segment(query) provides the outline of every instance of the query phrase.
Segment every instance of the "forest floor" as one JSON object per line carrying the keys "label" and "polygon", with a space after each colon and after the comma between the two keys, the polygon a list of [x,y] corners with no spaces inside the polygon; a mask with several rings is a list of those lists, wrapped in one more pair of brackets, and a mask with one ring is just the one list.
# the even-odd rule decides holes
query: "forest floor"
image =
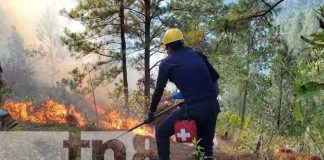
{"label": "forest floor", "polygon": [[[214,159],[221,160],[256,160],[261,158],[257,158],[254,154],[246,153],[240,154],[236,154],[239,152],[236,152],[232,151],[236,148],[237,144],[235,145],[231,142],[229,140],[225,140],[217,136],[214,140],[215,145],[214,146]],[[170,159],[173,160],[198,160],[195,155],[197,153],[193,144],[189,143],[176,143],[173,137],[171,137],[170,142]],[[146,153],[146,156],[142,155],[134,159],[139,160],[143,160],[148,154],[150,159],[157,160],[157,156],[156,143],[155,138],[150,136],[144,136],[138,135],[134,138],[141,141],[144,141],[147,137],[150,141],[150,147],[151,151]]]}
{"label": "forest floor", "polygon": [[[239,144],[238,143],[234,143],[230,140],[226,140],[220,137],[221,136],[217,136],[214,140],[215,145],[214,146],[214,159],[221,160],[252,160],[273,159],[273,154],[267,154],[269,155],[264,154],[260,157],[255,154],[247,152],[243,153],[241,152],[235,151],[235,148],[238,148]],[[70,134],[70,138],[76,139],[80,138],[80,132],[84,130],[85,131],[90,131],[90,130],[94,131],[96,130],[82,128],[82,129],[76,127],[66,126],[47,126],[24,123],[20,123],[17,127],[12,130],[15,131],[68,131]],[[193,144],[183,143],[176,143],[171,137],[170,144],[170,156],[171,160],[193,160],[197,159],[198,160],[195,156],[196,152]],[[145,153],[134,159],[141,160],[145,158],[144,154],[148,156],[151,160],[157,160],[156,142],[154,137],[150,136],[136,135],[134,139],[139,138],[132,143],[142,142],[140,141],[145,141],[146,138],[148,138],[150,142],[150,151]],[[305,158],[305,157],[300,160],[307,160],[305,159],[314,160],[321,160],[320,158],[316,159],[312,158]],[[96,131],[104,131],[99,129]]]}
{"label": "forest floor", "polygon": [[[195,159],[195,154],[196,152],[194,147],[192,144],[184,143],[178,143],[174,142],[176,141],[170,140],[170,158],[173,160],[191,160]],[[37,125],[25,123],[20,123],[17,127],[12,130],[15,131],[69,131],[72,136],[72,137],[77,138],[79,135],[81,130],[84,130],[75,127],[59,126],[47,126]],[[230,142],[219,137],[217,137],[216,144],[215,146],[214,144],[214,158],[218,160],[236,160],[232,150],[233,150],[233,146]],[[151,159],[156,159],[157,155],[156,144],[155,138],[150,136],[145,136],[137,135],[136,137],[144,140],[144,138],[149,138],[150,140],[151,151],[149,155],[151,156]]]}
{"label": "forest floor", "polygon": [[[221,160],[253,160],[257,158],[254,158],[253,154],[235,155],[233,151],[234,147],[234,145],[230,142],[219,137],[215,137],[217,138],[216,143],[214,146],[214,159]],[[189,144],[185,144],[177,143],[173,141],[171,141],[171,150],[170,148],[171,153],[170,158],[173,160],[191,160],[195,159],[194,153],[195,154],[196,153],[194,148],[193,146]]]}

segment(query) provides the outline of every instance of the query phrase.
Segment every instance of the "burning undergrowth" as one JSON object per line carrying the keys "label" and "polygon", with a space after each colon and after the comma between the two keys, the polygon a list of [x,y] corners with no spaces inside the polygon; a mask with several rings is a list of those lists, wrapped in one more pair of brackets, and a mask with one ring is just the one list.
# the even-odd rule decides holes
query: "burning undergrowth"
{"label": "burning undergrowth", "polygon": [[47,125],[65,125],[69,124],[73,120],[76,126],[81,127],[85,126],[85,120],[82,114],[75,111],[75,107],[72,105],[69,106],[69,108],[52,100],[49,100],[44,102],[41,106],[42,107],[35,107],[31,101],[25,102],[8,102],[4,104],[3,108],[9,112],[13,118],[19,121]]}
{"label": "burning undergrowth", "polygon": [[[86,129],[93,124],[93,122],[89,122],[83,113],[77,112],[74,105],[66,106],[57,102],[53,100],[47,100],[39,106],[35,106],[31,101],[23,102],[7,102],[3,105],[3,109],[7,110],[11,115],[15,119],[21,122],[36,124],[47,126],[76,126],[81,130]],[[99,112],[100,116],[100,122],[99,120],[100,129],[105,130],[126,130],[133,127],[138,124],[141,123],[141,119],[134,117],[125,117],[116,110],[108,111],[103,110]],[[153,129],[149,127],[144,126],[135,130],[134,133],[141,135],[153,135]]]}

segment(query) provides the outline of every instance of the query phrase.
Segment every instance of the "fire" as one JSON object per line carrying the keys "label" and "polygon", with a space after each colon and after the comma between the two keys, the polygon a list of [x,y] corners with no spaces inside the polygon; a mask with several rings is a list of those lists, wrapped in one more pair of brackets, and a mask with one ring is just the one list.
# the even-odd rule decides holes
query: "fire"
{"label": "fire", "polygon": [[62,104],[60,104],[52,100],[48,100],[43,103],[41,107],[37,107],[33,106],[32,102],[28,101],[29,102],[18,102],[20,103],[12,102],[7,102],[3,105],[4,109],[8,111],[13,118],[19,121],[26,122],[41,124],[46,125],[64,125],[68,124],[75,123],[75,125],[79,127],[83,127],[85,124],[85,120],[82,114],[75,111],[75,106],[71,105],[68,110],[66,106]]}
{"label": "fire", "polygon": [[[45,125],[73,125],[81,128],[86,126],[86,121],[83,113],[77,112],[74,105],[71,105],[68,107],[53,100],[48,100],[43,102],[41,106],[35,107],[31,101],[23,102],[6,102],[3,106],[4,109],[8,111],[13,118],[19,121]],[[97,106],[98,113],[100,116],[100,127],[104,129],[123,129],[127,130],[143,122],[138,118],[132,117],[125,118],[119,111],[115,110],[108,112],[101,106]],[[135,134],[144,135],[153,135],[153,128],[143,126],[133,131]],[[91,107],[94,109],[94,106]]]}
{"label": "fire", "polygon": [[[101,122],[101,124],[102,128],[107,129],[129,129],[141,123],[142,122],[140,119],[132,117],[124,118],[118,111],[114,110],[104,115],[103,114],[103,119]],[[144,127],[146,126],[135,129],[133,132],[136,134],[143,135],[153,135],[153,130],[149,127]]]}
{"label": "fire", "polygon": [[71,105],[69,110],[69,114],[73,119],[74,117],[75,122],[77,122],[77,126],[83,126],[85,125],[85,121],[82,113],[79,113],[75,111],[75,106],[73,105]]}
{"label": "fire", "polygon": [[106,111],[102,106],[98,105],[97,106],[93,105],[91,106],[95,112],[97,107],[97,112],[100,116],[101,115],[105,114]]}

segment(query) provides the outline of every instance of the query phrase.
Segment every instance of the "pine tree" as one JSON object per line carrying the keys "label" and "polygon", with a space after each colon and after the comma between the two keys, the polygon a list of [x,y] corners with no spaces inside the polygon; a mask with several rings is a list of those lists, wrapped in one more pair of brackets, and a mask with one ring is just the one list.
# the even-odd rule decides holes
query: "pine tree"
{"label": "pine tree", "polygon": [[[87,57],[92,57],[96,61],[89,66],[89,65],[82,70],[74,70],[78,72],[73,72],[75,77],[79,76],[79,78],[83,79],[92,72],[97,71],[97,75],[94,80],[95,87],[101,84],[105,81],[111,82],[118,78],[118,75],[123,74],[122,79],[123,91],[125,99],[125,104],[127,107],[128,101],[128,90],[127,67],[127,56],[126,58],[127,49],[125,34],[126,35],[125,27],[126,29],[125,21],[127,21],[127,16],[125,19],[125,7],[129,6],[132,1],[117,1],[113,0],[109,1],[101,0],[91,1],[93,0],[88,0],[80,3],[75,8],[68,12],[63,9],[62,14],[72,19],[80,22],[85,28],[83,31],[75,33],[67,29],[65,31],[65,37],[62,37],[63,43],[68,46],[73,56],[79,59]],[[73,82],[65,80],[66,83],[75,84]],[[80,85],[74,85],[75,88]]]}
{"label": "pine tree", "polygon": [[[143,94],[146,98],[146,107],[148,107],[151,85],[151,70],[159,64],[150,64],[150,57],[156,53],[160,53],[161,35],[166,28],[161,17],[165,14],[163,7],[161,7],[163,0],[151,1],[150,0],[140,1],[131,0],[125,1],[107,1],[101,0],[91,1],[89,0],[84,2],[80,2],[79,5],[70,11],[62,11],[63,14],[74,20],[81,22],[85,27],[84,31],[77,33],[72,32],[68,30],[64,31],[66,36],[62,38],[63,43],[69,47],[74,57],[79,58],[93,56],[97,58],[97,62],[91,65],[90,72],[97,70],[101,72],[96,78],[96,86],[107,79],[110,83],[117,78],[119,74],[123,73],[123,84],[124,96],[128,97],[127,68],[127,56],[133,53],[132,64],[137,70],[144,73],[144,90]],[[82,73],[82,70],[75,70],[75,76],[82,76],[76,79],[82,79],[90,73]],[[76,83],[66,80],[66,83],[74,84]]]}

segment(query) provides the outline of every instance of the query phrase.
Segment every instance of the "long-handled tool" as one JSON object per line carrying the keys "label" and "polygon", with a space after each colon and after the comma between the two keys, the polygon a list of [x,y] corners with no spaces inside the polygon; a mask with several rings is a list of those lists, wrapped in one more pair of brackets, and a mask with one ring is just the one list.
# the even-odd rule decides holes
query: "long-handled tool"
{"label": "long-handled tool", "polygon": [[[174,109],[184,103],[183,101],[179,103],[178,103],[175,105],[168,108],[163,111],[162,111],[159,113],[155,115],[154,114],[154,119],[155,119],[168,112]],[[113,139],[117,139],[123,136],[139,127],[145,124],[145,122],[143,122],[139,124],[128,130],[124,133],[120,135]]]}

